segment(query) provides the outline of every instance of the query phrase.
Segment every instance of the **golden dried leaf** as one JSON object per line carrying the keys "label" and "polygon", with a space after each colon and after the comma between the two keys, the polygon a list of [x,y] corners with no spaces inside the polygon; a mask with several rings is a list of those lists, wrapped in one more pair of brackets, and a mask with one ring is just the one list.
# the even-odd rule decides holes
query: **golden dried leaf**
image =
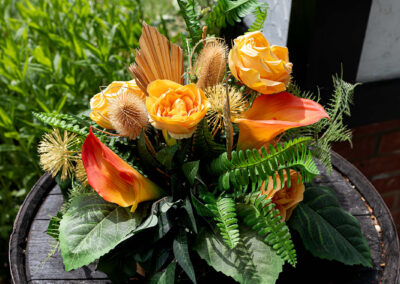
{"label": "golden dried leaf", "polygon": [[182,84],[184,83],[183,72],[184,74],[183,61],[183,51],[179,46],[168,41],[166,37],[159,33],[157,29],[143,22],[142,30],[142,34],[139,41],[140,50],[138,50],[134,63],[129,68],[133,75],[135,76],[137,84],[143,92],[147,93],[147,85],[153,81],[160,79],[167,79]]}

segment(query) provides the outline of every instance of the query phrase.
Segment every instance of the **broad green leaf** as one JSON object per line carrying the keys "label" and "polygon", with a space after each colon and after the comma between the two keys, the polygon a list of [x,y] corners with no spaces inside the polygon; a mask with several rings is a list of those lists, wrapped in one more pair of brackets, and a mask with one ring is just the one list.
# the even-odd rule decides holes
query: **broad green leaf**
{"label": "broad green leaf", "polygon": [[298,231],[303,241],[304,246],[315,256],[320,258],[339,261],[349,265],[355,265],[360,264],[368,267],[372,267],[372,261],[368,245],[362,233],[358,220],[342,208],[333,190],[327,187],[310,187],[305,192],[304,197],[304,201],[298,205],[290,219],[290,226]]}
{"label": "broad green leaf", "polygon": [[193,161],[185,163],[182,167],[182,169],[186,177],[190,183],[192,185],[193,185],[196,179],[201,181],[200,177],[199,179],[199,174],[198,174],[200,162],[198,159],[197,161]]}
{"label": "broad green leaf", "polygon": [[150,282],[150,284],[169,284],[174,283],[175,279],[175,276],[176,262],[171,262],[165,270],[154,275]]}
{"label": "broad green leaf", "polygon": [[198,234],[194,248],[200,256],[204,260],[217,271],[221,272],[226,275],[231,277],[240,283],[253,284],[264,284],[275,283],[282,269],[283,264],[283,260],[275,253],[271,247],[264,243],[262,238],[255,232],[246,226],[241,226],[240,229],[241,242],[233,249],[228,248],[222,238],[204,229]]}
{"label": "broad green leaf", "polygon": [[164,148],[157,153],[156,157],[159,162],[169,170],[171,170],[173,167],[173,159],[175,154],[179,147],[177,144],[175,145]]}
{"label": "broad green leaf", "polygon": [[187,233],[182,229],[180,230],[179,230],[173,242],[173,249],[174,255],[177,261],[189,277],[194,283],[197,283],[196,280],[194,269],[190,258],[187,237]]}
{"label": "broad green leaf", "polygon": [[205,206],[196,196],[195,197],[191,191],[191,197],[193,206],[198,214],[201,216],[206,217],[213,217],[214,215],[210,209]]}
{"label": "broad green leaf", "polygon": [[143,217],[143,213],[139,207],[134,214],[130,212],[130,208],[121,207],[115,204],[109,203],[95,193],[90,193],[73,198],[70,207],[64,216],[60,224],[60,232],[59,236],[61,252],[66,271],[69,271],[89,264],[111,250],[117,245],[134,229],[139,225]]}

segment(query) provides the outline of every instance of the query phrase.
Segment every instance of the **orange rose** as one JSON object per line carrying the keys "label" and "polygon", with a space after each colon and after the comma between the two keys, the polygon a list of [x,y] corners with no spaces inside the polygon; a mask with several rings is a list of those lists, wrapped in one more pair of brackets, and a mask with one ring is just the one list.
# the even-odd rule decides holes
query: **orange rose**
{"label": "orange rose", "polygon": [[150,117],[150,121],[154,127],[158,129],[167,130],[171,137],[178,139],[187,138],[192,135],[197,125],[207,113],[209,106],[207,99],[203,91],[194,84],[191,84],[183,86],[170,80],[156,80],[149,84],[147,88],[147,91],[149,95],[146,99],[146,107]]}
{"label": "orange rose", "polygon": [[234,40],[234,45],[229,54],[229,67],[233,76],[248,87],[257,91],[263,94],[272,94],[278,92],[284,91],[290,79],[290,74],[292,70],[292,65],[289,61],[287,48],[278,46],[270,46],[268,42],[260,31],[251,32],[239,37]]}
{"label": "orange rose", "polygon": [[110,84],[106,89],[92,97],[90,101],[90,106],[92,110],[89,116],[95,122],[99,125],[104,128],[110,129],[114,129],[110,121],[109,112],[110,99],[116,98],[122,94],[129,94],[133,95],[138,96],[144,101],[146,95],[145,95],[136,84],[135,79],[130,81],[115,81]]}
{"label": "orange rose", "polygon": [[[290,174],[290,188],[287,187],[287,178],[286,171],[284,175],[285,185],[283,188],[279,189],[274,190],[273,186],[273,182],[270,176],[267,188],[265,190],[265,183],[263,182],[260,189],[263,194],[267,195],[267,198],[270,198],[280,212],[283,220],[287,221],[290,217],[297,204],[303,200],[303,196],[305,188],[300,175],[300,179],[298,183],[297,173],[291,169]],[[280,186],[280,178],[278,174],[276,174],[276,181],[279,188]]]}

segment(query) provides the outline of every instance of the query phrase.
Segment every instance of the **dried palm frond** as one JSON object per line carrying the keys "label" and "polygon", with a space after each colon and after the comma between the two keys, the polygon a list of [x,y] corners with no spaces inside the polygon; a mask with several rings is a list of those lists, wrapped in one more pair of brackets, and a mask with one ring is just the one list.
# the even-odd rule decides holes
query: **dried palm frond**
{"label": "dried palm frond", "polygon": [[183,72],[184,74],[183,59],[183,51],[179,46],[168,41],[166,37],[159,33],[157,29],[148,25],[143,21],[142,30],[142,34],[139,40],[140,51],[138,49],[135,59],[135,63],[130,65],[129,69],[135,77],[137,85],[139,86],[141,90],[147,94],[147,85],[151,82],[158,79],[167,79],[182,84],[184,83]]}
{"label": "dried palm frond", "polygon": [[215,86],[221,82],[225,73],[227,61],[227,47],[224,42],[220,40],[215,39],[208,42],[205,46],[201,51],[196,61],[195,68],[196,75],[198,79],[197,84],[199,88],[205,89],[209,87]]}

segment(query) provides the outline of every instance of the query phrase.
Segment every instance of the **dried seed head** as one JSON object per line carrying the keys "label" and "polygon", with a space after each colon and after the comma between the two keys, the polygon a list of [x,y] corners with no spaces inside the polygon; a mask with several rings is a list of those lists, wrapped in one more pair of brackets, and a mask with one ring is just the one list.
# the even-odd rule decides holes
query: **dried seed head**
{"label": "dried seed head", "polygon": [[85,168],[84,167],[81,157],[80,158],[80,159],[76,161],[75,172],[75,178],[82,183],[83,186],[87,186],[88,184],[88,180]]}
{"label": "dried seed head", "polygon": [[221,82],[225,73],[226,69],[227,59],[227,47],[222,41],[214,40],[207,43],[200,53],[197,59],[195,67],[197,77],[198,77],[197,85],[204,90],[209,87],[215,86]]}
{"label": "dried seed head", "polygon": [[[206,95],[210,104],[210,107],[207,116],[208,121],[211,127],[211,132],[214,137],[218,130],[223,129],[224,123],[224,107],[226,107],[226,87],[221,84],[215,85],[217,86],[210,87],[205,90]],[[228,91],[230,103],[229,105],[230,111],[229,109],[231,119],[239,118],[241,113],[248,108],[248,104],[246,100],[241,93],[233,88],[229,88]]]}
{"label": "dried seed head", "polygon": [[118,133],[124,136],[127,136],[131,139],[136,139],[139,135],[143,127],[148,124],[148,114],[144,103],[141,98],[135,95],[124,93],[112,100],[110,107],[110,120],[113,126]]}
{"label": "dried seed head", "polygon": [[39,144],[38,149],[39,154],[40,158],[40,163],[43,169],[51,173],[53,177],[57,175],[57,173],[61,171],[61,180],[65,180],[70,177],[73,171],[73,161],[75,161],[79,158],[76,155],[77,151],[75,149],[80,142],[76,135],[72,133],[65,131],[63,137],[61,135],[59,129],[54,129],[53,132],[45,134]]}

